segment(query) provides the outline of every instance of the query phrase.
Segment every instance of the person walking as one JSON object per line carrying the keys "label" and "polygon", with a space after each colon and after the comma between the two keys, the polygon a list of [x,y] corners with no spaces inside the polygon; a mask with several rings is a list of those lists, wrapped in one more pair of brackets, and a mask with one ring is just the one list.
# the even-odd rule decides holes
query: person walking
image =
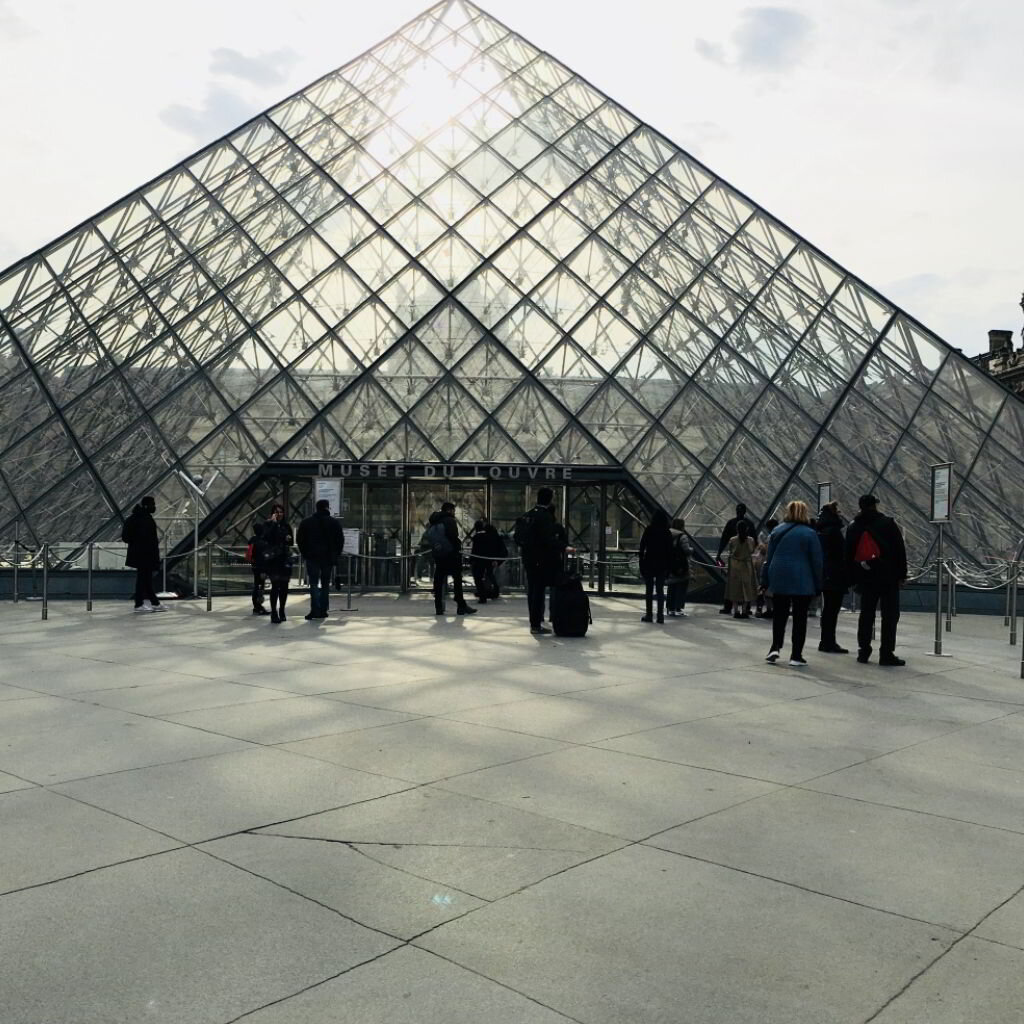
{"label": "person walking", "polygon": [[687,538],[684,519],[674,519],[670,529],[672,540],[669,562],[669,571],[666,580],[666,594],[667,614],[671,617],[686,617],[685,605],[690,576],[690,558],[694,552]]}
{"label": "person walking", "polygon": [[156,509],[154,497],[146,495],[133,509],[122,530],[122,541],[127,544],[125,565],[137,569],[134,594],[134,611],[139,612],[166,611],[156,596],[153,585],[153,577],[160,565],[159,542],[157,528],[153,517]]}
{"label": "person walking", "polygon": [[247,546],[247,555],[253,577],[252,600],[252,615],[269,615],[264,603],[266,576],[262,562],[261,535],[264,523],[260,522],[254,522]]}
{"label": "person walking", "polygon": [[746,520],[740,520],[737,526],[737,535],[728,541],[729,561],[725,593],[726,601],[733,606],[735,618],[751,618],[751,604],[757,597],[758,587],[754,571],[754,557],[756,545]]}
{"label": "person walking", "polygon": [[291,528],[285,518],[285,509],[282,504],[274,503],[271,508],[271,518],[261,526],[259,547],[262,568],[271,585],[270,594],[271,624],[286,622],[286,606],[293,563],[292,547],[294,539]]}
{"label": "person walking", "polygon": [[445,587],[447,579],[451,576],[457,615],[475,614],[477,610],[468,605],[463,596],[461,542],[459,536],[454,503],[445,501],[429,518],[425,538],[428,542],[434,559],[433,590],[436,615],[443,615],[445,611]]}
{"label": "person walking", "polygon": [[807,663],[803,656],[809,604],[812,598],[821,590],[823,563],[821,544],[810,524],[809,508],[804,501],[792,501],[787,505],[783,523],[772,532],[762,572],[762,583],[773,591],[773,639],[766,661],[774,664],[779,659],[785,639],[787,622],[792,611],[792,644],[789,665],[803,668]]}
{"label": "person walking", "polygon": [[[755,578],[760,581],[763,566],[771,533],[779,524],[779,520],[773,517],[765,521],[764,528],[758,535],[758,542],[754,556],[754,564]],[[773,604],[771,591],[763,586],[759,586],[756,603],[756,617],[772,619],[773,615]]]}
{"label": "person walking", "polygon": [[669,573],[673,541],[667,513],[659,507],[653,514],[650,523],[644,530],[639,543],[639,571],[645,582],[646,612],[641,621],[648,623],[654,621],[652,614],[653,599],[656,591],[657,607],[657,623],[664,623],[665,583]]}
{"label": "person walking", "polygon": [[834,501],[823,506],[815,524],[823,554],[822,595],[822,609],[820,619],[820,637],[818,650],[824,653],[847,654],[848,650],[839,645],[836,638],[836,628],[842,601],[847,589],[847,574],[844,537],[845,522],[840,513],[838,502]]}
{"label": "person walking", "polygon": [[900,616],[900,591],[908,575],[906,548],[902,533],[893,519],[879,512],[877,497],[868,493],[859,499],[859,512],[847,530],[845,541],[846,576],[860,589],[861,607],[858,625],[858,662],[867,664],[872,653],[872,639],[877,608],[881,613],[881,629],[879,651],[879,665],[897,667],[905,665],[905,661],[895,655],[897,627]]}
{"label": "person walking", "polygon": [[[738,529],[738,524],[742,521],[748,523],[749,536],[756,536],[756,527],[752,520],[747,516],[747,509],[744,503],[737,503],[736,508],[736,516],[727,521],[723,529],[718,550],[716,556],[716,562],[719,567],[723,566],[722,556],[732,538],[736,536]],[[720,614],[730,614],[732,610],[732,601],[727,598],[722,609],[720,609]]]}
{"label": "person walking", "polygon": [[499,593],[499,587],[495,574],[497,569],[508,555],[507,546],[495,527],[485,517],[476,521],[470,535],[472,570],[476,596],[480,604],[486,603],[488,599],[496,599]]}
{"label": "person walking", "polygon": [[344,535],[340,522],[331,515],[329,500],[321,499],[316,502],[314,514],[302,520],[298,529],[297,542],[300,553],[305,560],[309,579],[311,608],[305,619],[310,620],[326,618],[329,613],[329,597],[332,575],[344,548]]}
{"label": "person walking", "polygon": [[536,635],[549,634],[553,631],[543,625],[547,588],[555,583],[562,568],[562,558],[566,546],[565,535],[555,520],[552,488],[543,487],[537,491],[537,504],[517,520],[513,536],[521,555],[526,579],[530,632]]}

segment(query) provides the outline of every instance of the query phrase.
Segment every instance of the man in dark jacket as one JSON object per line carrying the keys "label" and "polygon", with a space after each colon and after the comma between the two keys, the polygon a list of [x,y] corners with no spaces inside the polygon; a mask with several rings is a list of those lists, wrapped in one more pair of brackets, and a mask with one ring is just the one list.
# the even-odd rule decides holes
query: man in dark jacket
{"label": "man in dark jacket", "polygon": [[818,650],[825,653],[847,654],[848,650],[839,645],[836,638],[836,629],[839,611],[848,585],[844,541],[845,522],[839,511],[838,502],[834,501],[823,506],[814,525],[823,551],[822,608],[820,622],[820,638]]}
{"label": "man in dark jacket", "polygon": [[526,534],[520,546],[523,565],[526,577],[530,632],[534,634],[548,634],[553,631],[543,626],[547,588],[555,583],[562,566],[562,561],[567,542],[565,532],[555,520],[552,489],[545,487],[538,490],[536,506],[522,517]]}
{"label": "man in dark jacket", "polygon": [[[739,521],[747,521],[749,528],[749,536],[756,538],[757,534],[756,524],[747,516],[747,509],[744,503],[737,503],[736,508],[736,516],[727,521],[723,529],[716,557],[716,561],[719,566],[723,566],[722,555],[728,546],[730,540],[737,535]],[[731,614],[733,601],[726,599],[719,614]]]}
{"label": "man in dark jacket", "polygon": [[900,614],[900,589],[907,577],[907,557],[903,536],[895,521],[879,512],[877,498],[869,494],[859,498],[860,511],[846,532],[845,553],[847,576],[858,588],[861,598],[861,609],[858,626],[858,662],[868,663],[872,652],[872,637],[877,607],[881,610],[880,665],[901,666],[906,662],[895,656],[896,633]]}
{"label": "man in dark jacket", "polygon": [[310,588],[311,611],[304,617],[308,620],[327,618],[329,610],[329,593],[332,574],[344,548],[344,535],[340,522],[330,514],[329,502],[325,499],[317,501],[314,514],[302,520],[298,530],[296,541],[302,556],[306,562]]}
{"label": "man in dark jacket", "polygon": [[508,555],[507,546],[495,527],[484,517],[476,522],[470,538],[471,544],[472,573],[478,601],[482,604],[488,600],[488,596],[496,596],[499,588],[495,574],[496,570]]}
{"label": "man in dark jacket", "polygon": [[137,569],[134,597],[135,612],[165,611],[156,595],[153,586],[153,576],[161,564],[157,529],[153,515],[155,511],[155,499],[146,495],[135,508],[123,526],[122,539],[127,545],[126,566]]}
{"label": "man in dark jacket", "polygon": [[443,615],[445,611],[445,595],[444,590],[448,577],[451,577],[454,597],[456,601],[456,610],[458,615],[476,614],[477,609],[470,607],[465,600],[462,587],[462,572],[461,541],[455,516],[455,504],[450,502],[444,502],[438,511],[433,512],[428,521],[428,535],[432,527],[440,527],[443,531],[445,544],[435,544],[432,548],[434,564],[433,586],[435,609],[436,615]]}

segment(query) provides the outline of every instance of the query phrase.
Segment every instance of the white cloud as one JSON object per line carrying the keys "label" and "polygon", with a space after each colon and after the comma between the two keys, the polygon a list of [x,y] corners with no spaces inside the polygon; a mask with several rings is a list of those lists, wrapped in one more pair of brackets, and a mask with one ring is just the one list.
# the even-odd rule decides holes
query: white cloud
{"label": "white cloud", "polygon": [[730,47],[699,37],[695,42],[696,52],[707,60],[722,65],[732,65],[743,71],[778,73],[792,70],[807,54],[814,32],[814,21],[797,9],[778,7],[750,7],[739,12],[739,23],[730,35]]}
{"label": "white cloud", "polygon": [[262,52],[254,57],[247,56],[237,50],[225,47],[221,47],[213,50],[210,68],[212,72],[235,77],[259,86],[277,85],[287,81],[287,72],[298,62],[299,57],[293,50],[286,48],[270,52]]}
{"label": "white cloud", "polygon": [[200,145],[204,145],[229,132],[234,128],[253,117],[259,110],[242,97],[218,85],[209,85],[204,103],[198,107],[191,107],[180,104],[173,104],[159,111],[159,117],[162,122],[172,128],[187,135]]}

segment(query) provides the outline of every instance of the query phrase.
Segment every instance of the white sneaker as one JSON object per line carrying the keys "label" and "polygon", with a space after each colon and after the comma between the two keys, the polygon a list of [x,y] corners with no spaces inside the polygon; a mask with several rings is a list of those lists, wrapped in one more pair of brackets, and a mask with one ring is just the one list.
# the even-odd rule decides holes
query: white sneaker
{"label": "white sneaker", "polygon": [[789,661],[789,665],[792,667],[806,667],[808,663],[805,659],[801,658],[791,658]]}
{"label": "white sneaker", "polygon": [[684,617],[682,618],[688,617],[688,613],[684,611],[679,611],[676,613],[678,617]]}
{"label": "white sneaker", "polygon": [[136,613],[140,613],[147,612],[152,610],[151,608],[147,608],[145,604],[137,606],[132,610]]}
{"label": "white sneaker", "polygon": [[143,603],[141,610],[147,612],[152,612],[155,610],[154,607],[150,601],[146,600]]}
{"label": "white sneaker", "polygon": [[777,661],[780,656],[780,651],[773,649],[771,649],[765,659],[768,662],[773,664]]}
{"label": "white sneaker", "polygon": [[167,609],[165,605],[161,604],[151,606],[150,610],[154,612],[165,612]]}

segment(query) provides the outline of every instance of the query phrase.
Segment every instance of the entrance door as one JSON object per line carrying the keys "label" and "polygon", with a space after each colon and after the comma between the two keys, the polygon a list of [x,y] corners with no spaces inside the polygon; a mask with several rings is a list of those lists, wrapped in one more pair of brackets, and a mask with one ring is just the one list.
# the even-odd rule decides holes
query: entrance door
{"label": "entrance door", "polygon": [[[431,514],[439,509],[443,502],[450,501],[455,504],[455,515],[460,537],[465,538],[472,529],[474,522],[487,515],[487,485],[485,481],[471,480],[448,480],[433,478],[417,478],[409,481],[408,489],[409,527],[409,551],[415,550],[428,525]],[[421,585],[426,585],[430,582],[433,567],[431,558],[422,557],[415,560],[412,576]]]}

